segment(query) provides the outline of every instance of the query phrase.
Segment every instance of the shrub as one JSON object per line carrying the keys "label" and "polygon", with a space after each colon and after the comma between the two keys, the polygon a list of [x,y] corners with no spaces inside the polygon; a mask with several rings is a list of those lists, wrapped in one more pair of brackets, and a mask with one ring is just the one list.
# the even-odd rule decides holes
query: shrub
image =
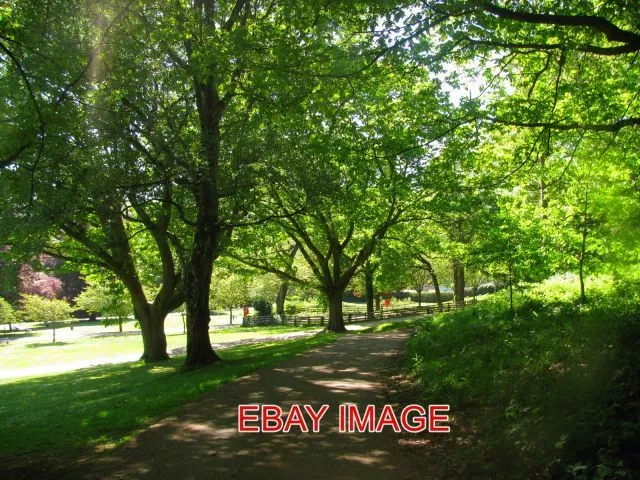
{"label": "shrub", "polygon": [[272,316],[272,304],[270,301],[263,299],[258,299],[253,302],[253,306],[258,316]]}
{"label": "shrub", "polygon": [[[515,316],[510,315],[507,292],[503,292],[484,300],[474,307],[425,319],[419,325],[417,334],[407,347],[407,366],[418,380],[425,401],[448,403],[459,412],[460,428],[472,426],[472,430],[482,432],[481,437],[470,436],[463,471],[456,472],[467,478],[528,478],[575,479],[636,478],[632,475],[640,466],[640,401],[640,320],[636,296],[623,297],[614,287],[614,282],[590,281],[586,306],[579,305],[579,292],[573,279],[555,278],[516,295]],[[625,288],[638,292],[640,285]],[[451,463],[462,465],[459,459]],[[492,458],[501,460],[487,463]]]}

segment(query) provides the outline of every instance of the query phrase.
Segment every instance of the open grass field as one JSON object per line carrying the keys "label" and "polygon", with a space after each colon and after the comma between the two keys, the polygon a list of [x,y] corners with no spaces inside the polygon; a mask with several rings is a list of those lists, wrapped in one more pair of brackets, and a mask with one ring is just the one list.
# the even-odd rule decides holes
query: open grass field
{"label": "open grass field", "polygon": [[[37,372],[39,367],[50,367],[51,371],[57,369],[72,369],[78,366],[88,366],[92,364],[137,360],[142,352],[142,342],[139,329],[135,328],[133,321],[124,322],[122,334],[114,326],[104,327],[100,321],[78,321],[56,331],[56,343],[52,343],[52,330],[37,324],[18,324],[24,330],[11,332],[5,330],[0,333],[0,338],[8,341],[0,344],[0,384],[4,378],[21,376],[21,370],[30,369]],[[282,326],[271,326],[244,328],[234,327],[213,329],[210,333],[211,343],[218,344],[239,342],[296,332],[310,331],[304,327]],[[170,318],[167,322],[167,347],[169,352],[180,352],[186,344],[186,336],[182,331],[182,325],[179,318]],[[28,374],[27,370],[22,373]]]}
{"label": "open grass field", "polygon": [[103,449],[119,445],[154,417],[165,414],[206,392],[262,367],[275,363],[305,351],[334,341],[336,335],[324,333],[299,339],[249,345],[240,345],[219,351],[224,362],[194,371],[182,372],[181,368],[184,358],[179,356],[157,365],[146,365],[141,361],[93,367],[62,374],[0,383],[0,432],[11,432],[11,435],[0,435],[0,455],[25,454],[76,453],[90,447]]}

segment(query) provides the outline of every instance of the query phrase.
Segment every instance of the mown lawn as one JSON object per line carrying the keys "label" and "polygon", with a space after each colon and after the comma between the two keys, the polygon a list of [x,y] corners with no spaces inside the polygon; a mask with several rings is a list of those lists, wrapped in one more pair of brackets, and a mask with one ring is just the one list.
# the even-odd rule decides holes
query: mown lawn
{"label": "mown lawn", "polygon": [[147,365],[141,362],[134,362],[88,368],[68,373],[10,382],[0,385],[0,456],[33,453],[44,454],[78,452],[90,447],[117,446],[146,425],[151,418],[161,416],[209,391],[237,378],[305,351],[334,341],[336,336],[327,332],[300,339],[233,347],[219,352],[224,361],[206,368],[187,372],[180,371],[184,357],[177,357],[161,364]]}
{"label": "mown lawn", "polygon": [[[0,345],[0,370],[11,370],[56,364],[61,365],[81,361],[98,361],[120,356],[130,356],[132,360],[142,354],[142,342],[140,331],[127,324],[126,331],[119,333],[111,327],[105,330],[103,326],[87,322],[76,322],[73,331],[68,326],[57,330],[57,343],[51,343],[51,329],[36,328],[29,332],[10,332],[4,331],[0,337],[9,339],[9,343]],[[297,327],[281,325],[255,327],[239,327],[211,330],[210,335],[212,343],[225,343],[279,335],[294,332],[304,331],[306,327]],[[186,335],[182,333],[167,333],[167,347],[169,351],[186,346]]]}

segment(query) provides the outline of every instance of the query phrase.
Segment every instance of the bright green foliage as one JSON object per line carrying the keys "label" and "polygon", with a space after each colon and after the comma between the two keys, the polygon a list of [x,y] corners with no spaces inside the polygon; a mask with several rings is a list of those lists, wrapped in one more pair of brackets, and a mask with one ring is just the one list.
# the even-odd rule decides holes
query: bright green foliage
{"label": "bright green foliage", "polygon": [[4,299],[0,297],[0,325],[8,325],[10,330],[12,329],[12,324],[17,322],[19,318],[12,306]]}
{"label": "bright green foliage", "polygon": [[418,335],[410,342],[406,359],[420,383],[425,401],[450,403],[455,414],[455,430],[459,432],[482,431],[482,435],[468,433],[469,448],[455,452],[450,464],[466,469],[461,474],[468,478],[530,478],[537,472],[547,472],[554,478],[563,478],[579,465],[585,478],[592,478],[596,471],[607,471],[612,478],[626,478],[638,458],[637,442],[640,435],[637,417],[640,412],[638,403],[625,400],[638,395],[640,325],[637,316],[637,285],[624,286],[607,279],[592,279],[592,300],[587,307],[576,306],[579,301],[579,284],[572,278],[557,278],[528,291],[517,300],[515,317],[510,316],[507,295],[480,302],[477,307],[425,320],[418,328]]}
{"label": "bright green foliage", "polygon": [[227,271],[221,269],[217,269],[212,277],[210,293],[210,305],[215,308],[221,308],[229,310],[230,314],[230,323],[232,323],[233,317],[232,309],[246,305],[250,302],[251,296],[249,287],[251,282],[247,277]]}
{"label": "bright green foliage", "polygon": [[107,285],[100,283],[89,283],[88,287],[75,299],[77,310],[84,310],[88,312],[102,315],[105,326],[116,324],[119,326],[119,330],[122,331],[122,322],[128,318],[133,313],[130,298],[119,283]]}
{"label": "bright green foliage", "polygon": [[69,304],[64,300],[50,299],[35,295],[23,295],[21,302],[22,312],[23,318],[28,321],[42,323],[51,328],[53,333],[53,344],[56,340],[55,329],[62,326],[65,320],[70,319],[73,310]]}

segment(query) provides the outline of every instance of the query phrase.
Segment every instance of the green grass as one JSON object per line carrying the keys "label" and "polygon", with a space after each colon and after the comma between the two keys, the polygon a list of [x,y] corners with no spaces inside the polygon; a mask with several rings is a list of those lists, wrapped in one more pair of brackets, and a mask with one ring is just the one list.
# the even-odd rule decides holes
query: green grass
{"label": "green grass", "polygon": [[[0,370],[10,370],[76,362],[80,360],[96,362],[118,356],[129,355],[135,358],[142,353],[142,341],[140,333],[129,324],[123,334],[95,323],[76,322],[73,331],[68,327],[57,330],[57,342],[52,344],[51,329],[35,329],[30,332],[2,332],[2,337],[12,339],[10,343],[0,345]],[[304,331],[306,327],[298,327],[279,325],[270,326],[229,328],[212,330],[210,336],[212,343],[224,343],[278,335],[294,332]],[[167,333],[168,351],[184,347],[186,343],[186,335],[182,333]]]}
{"label": "green grass", "polygon": [[35,453],[61,453],[101,445],[119,445],[137,431],[145,426],[151,418],[163,415],[206,392],[263,367],[270,365],[315,347],[322,346],[335,340],[335,335],[324,333],[300,339],[234,347],[218,352],[224,361],[206,368],[188,372],[180,372],[184,358],[177,357],[167,362],[150,366],[135,362],[89,368],[58,375],[28,379],[0,385],[0,455]]}
{"label": "green grass", "polygon": [[358,330],[355,332],[360,333],[379,333],[401,329],[409,329],[413,328],[417,325],[422,324],[424,320],[423,318],[416,318],[407,320],[386,322],[382,323]]}
{"label": "green grass", "polygon": [[630,294],[622,293],[621,286],[601,285],[590,291],[590,301],[586,307],[578,306],[576,285],[547,284],[518,297],[516,316],[511,318],[505,296],[482,302],[476,307],[423,320],[407,348],[406,361],[420,388],[421,400],[428,403],[448,403],[456,420],[452,430],[465,448],[455,446],[449,460],[458,475],[468,478],[531,478],[539,476],[562,479],[626,478],[640,467],[640,335],[638,311],[637,286],[629,288]]}

